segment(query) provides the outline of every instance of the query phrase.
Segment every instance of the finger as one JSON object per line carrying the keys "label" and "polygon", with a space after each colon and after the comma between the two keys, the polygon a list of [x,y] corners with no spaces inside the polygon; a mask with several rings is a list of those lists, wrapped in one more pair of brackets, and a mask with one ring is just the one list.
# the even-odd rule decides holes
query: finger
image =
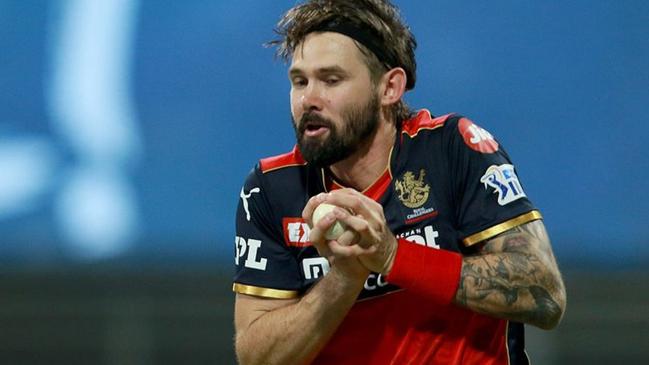
{"label": "finger", "polygon": [[348,246],[340,244],[337,240],[332,240],[327,243],[329,249],[334,256],[349,257],[356,257],[370,254],[376,251],[374,247],[364,248],[358,245],[350,245]]}
{"label": "finger", "polygon": [[340,189],[329,193],[323,198],[326,202],[348,210],[356,214],[360,214],[369,217],[376,216],[377,212],[376,202],[353,189]]}
{"label": "finger", "polygon": [[381,227],[381,223],[385,220],[377,221],[376,220],[370,221],[366,220],[363,216],[359,215],[354,216],[345,211],[335,211],[334,213],[337,220],[343,223],[347,228],[347,230],[351,230],[357,234],[353,242],[354,243],[362,247],[367,248],[376,245],[381,241],[378,237],[379,234],[385,230],[389,230],[389,227]]}
{"label": "finger", "polygon": [[307,203],[303,209],[302,213],[302,217],[309,226],[313,228],[312,216],[317,206],[323,202],[325,198],[326,194],[325,193],[321,193],[317,195],[310,198]]}
{"label": "finger", "polygon": [[359,242],[360,236],[358,233],[352,230],[345,230],[336,240],[340,245],[347,246],[353,245]]}
{"label": "finger", "polygon": [[370,224],[364,216],[360,215],[353,215],[346,211],[341,209],[337,209],[333,211],[333,212],[336,219],[343,223],[349,228],[363,236],[369,233],[371,228]]}
{"label": "finger", "polygon": [[322,217],[311,229],[309,235],[309,239],[313,245],[319,245],[325,242],[326,240],[325,236],[330,227],[335,223],[336,219],[334,213],[330,212]]}
{"label": "finger", "polygon": [[329,261],[334,255],[333,253],[326,242],[323,242],[319,244],[313,244],[313,245],[316,249],[321,257],[327,258]]}

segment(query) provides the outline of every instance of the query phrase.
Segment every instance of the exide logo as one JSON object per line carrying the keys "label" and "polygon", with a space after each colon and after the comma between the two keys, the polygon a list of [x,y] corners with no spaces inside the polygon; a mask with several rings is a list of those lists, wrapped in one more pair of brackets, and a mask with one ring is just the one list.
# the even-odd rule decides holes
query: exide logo
{"label": "exide logo", "polygon": [[311,245],[309,238],[310,229],[307,223],[306,224],[302,218],[294,218],[284,217],[283,222],[284,238],[287,245],[294,247],[305,247]]}

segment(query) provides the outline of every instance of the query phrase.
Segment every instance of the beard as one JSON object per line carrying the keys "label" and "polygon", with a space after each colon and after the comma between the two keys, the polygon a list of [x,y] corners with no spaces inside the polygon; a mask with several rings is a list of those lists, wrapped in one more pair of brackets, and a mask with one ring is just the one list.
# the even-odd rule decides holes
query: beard
{"label": "beard", "polygon": [[[307,112],[302,115],[299,125],[293,119],[293,124],[299,149],[302,155],[307,162],[317,167],[326,167],[349,157],[361,148],[377,130],[379,121],[379,99],[377,95],[373,94],[370,100],[366,103],[357,107],[351,106],[343,110],[341,127],[339,127],[329,119],[325,118],[314,112]],[[305,137],[306,125],[309,121],[314,122],[329,129],[328,136],[319,138]]]}

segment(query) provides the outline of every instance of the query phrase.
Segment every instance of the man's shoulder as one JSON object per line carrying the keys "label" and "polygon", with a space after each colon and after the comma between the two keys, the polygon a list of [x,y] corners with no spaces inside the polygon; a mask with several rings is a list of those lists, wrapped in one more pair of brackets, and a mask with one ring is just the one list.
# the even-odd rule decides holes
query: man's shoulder
{"label": "man's shoulder", "polygon": [[251,186],[264,185],[269,188],[273,186],[281,190],[279,187],[287,183],[294,183],[295,179],[299,179],[303,170],[308,165],[295,145],[292,151],[278,155],[262,158],[255,165],[249,173],[246,179],[245,186]]}
{"label": "man's shoulder", "polygon": [[409,146],[418,146],[418,148],[427,148],[432,146],[449,147],[444,149],[450,153],[469,153],[476,152],[486,154],[494,153],[500,149],[499,143],[496,140],[488,131],[478,125],[467,117],[456,113],[451,113],[437,117],[432,116],[428,110],[422,109],[416,113],[413,117],[403,122],[401,129],[402,137],[407,137],[405,139]]}
{"label": "man's shoulder", "polygon": [[[292,151],[285,153],[260,159],[248,175],[245,181],[242,194],[256,190],[258,194],[253,197],[263,197],[268,207],[272,206],[275,211],[279,214],[283,214],[284,208],[290,202],[303,200],[303,194],[307,188],[308,174],[304,171],[308,166],[296,146]],[[308,170],[310,175],[312,170]],[[292,208],[286,208],[292,211]]]}
{"label": "man's shoulder", "polygon": [[296,145],[290,152],[285,153],[260,159],[259,164],[259,169],[262,174],[266,174],[270,172],[276,171],[293,167],[299,167],[304,166],[307,164]]}
{"label": "man's shoulder", "polygon": [[425,135],[430,131],[443,129],[457,119],[457,114],[453,113],[435,117],[426,109],[420,109],[414,116],[403,122],[401,130],[402,133],[413,139],[419,136],[423,131]]}

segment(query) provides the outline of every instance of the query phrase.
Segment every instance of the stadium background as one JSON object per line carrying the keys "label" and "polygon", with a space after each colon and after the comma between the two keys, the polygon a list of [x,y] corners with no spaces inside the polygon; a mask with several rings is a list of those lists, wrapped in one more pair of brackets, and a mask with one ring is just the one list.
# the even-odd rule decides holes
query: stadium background
{"label": "stadium background", "polygon": [[[178,364],[233,363],[231,273],[233,261],[233,217],[243,179],[258,158],[288,151],[294,143],[289,116],[286,66],[261,44],[273,38],[272,26],[293,1],[24,0],[1,0],[0,7],[0,364]],[[417,88],[406,97],[412,107],[427,107],[435,114],[461,112],[494,134],[512,155],[528,194],[543,212],[568,289],[568,309],[562,325],[553,332],[528,329],[528,350],[535,364],[636,363],[649,359],[649,270],[649,213],[647,136],[649,132],[649,3],[641,0],[512,1],[438,1],[429,3],[395,0],[419,41]]]}

